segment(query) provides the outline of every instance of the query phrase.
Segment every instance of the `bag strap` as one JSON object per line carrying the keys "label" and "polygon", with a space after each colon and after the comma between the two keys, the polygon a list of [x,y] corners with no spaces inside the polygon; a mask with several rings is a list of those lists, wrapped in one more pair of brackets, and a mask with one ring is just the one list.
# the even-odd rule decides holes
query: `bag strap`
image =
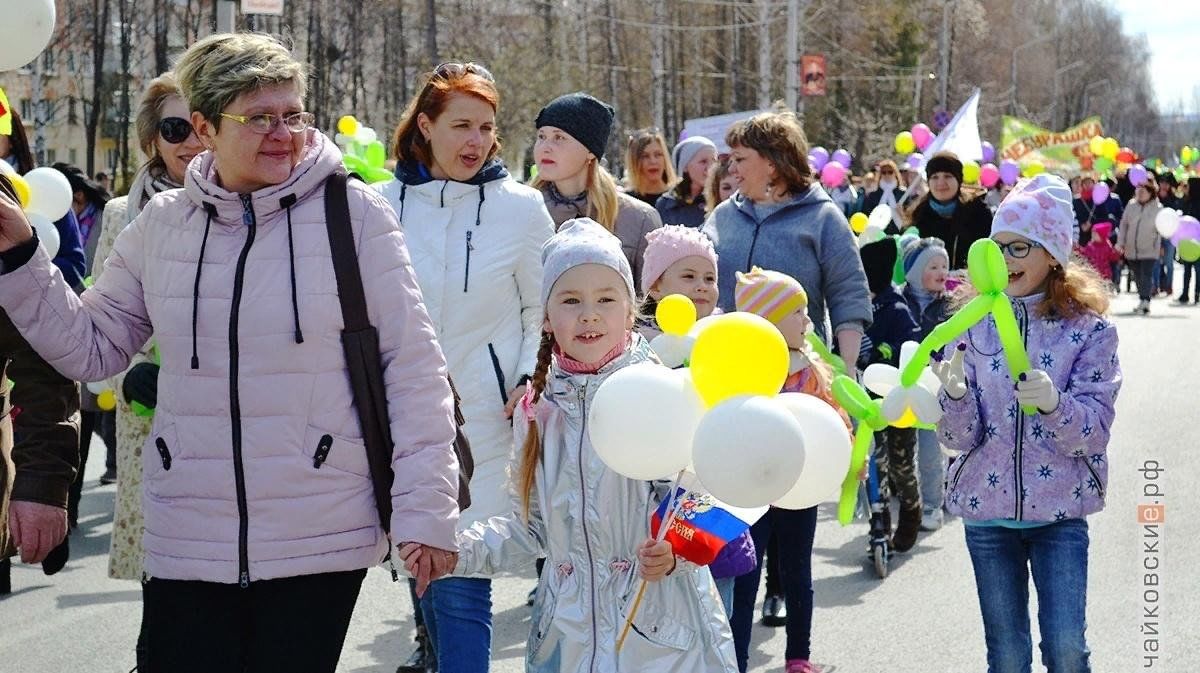
{"label": "bag strap", "polygon": [[325,189],[325,216],[337,289],[346,331],[353,332],[370,327],[365,296],[350,219],[347,191],[348,175],[336,171],[327,178]]}

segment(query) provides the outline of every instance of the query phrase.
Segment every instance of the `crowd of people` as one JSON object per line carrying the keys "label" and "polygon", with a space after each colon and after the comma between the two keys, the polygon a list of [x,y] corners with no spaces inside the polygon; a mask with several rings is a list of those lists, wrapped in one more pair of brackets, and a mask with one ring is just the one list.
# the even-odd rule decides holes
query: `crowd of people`
{"label": "crowd of people", "polygon": [[[596,388],[622,367],[654,360],[655,306],[668,294],[687,295],[701,317],[738,310],[757,314],[778,327],[791,353],[784,391],[813,395],[837,409],[850,435],[854,424],[831,395],[835,365],[854,374],[875,363],[898,364],[903,343],[921,340],[962,306],[970,244],[991,237],[1005,253],[1013,301],[1035,368],[1014,382],[999,366],[996,326],[981,321],[937,357],[944,419],[934,428],[887,428],[874,437],[884,503],[899,502],[894,532],[889,506],[876,516],[900,554],[952,514],[964,520],[991,670],[1030,670],[1031,637],[1015,581],[1031,569],[1041,600],[1042,655],[1052,670],[1089,670],[1085,628],[1089,515],[1104,507],[1107,445],[1121,376],[1108,304],[1126,268],[1147,313],[1152,298],[1173,292],[1173,252],[1153,227],[1159,207],[1200,214],[1199,179],[1111,183],[1112,198],[1096,204],[1093,176],[1040,176],[990,191],[964,184],[963,163],[951,152],[934,153],[922,174],[885,160],[829,190],[813,174],[803,125],[790,111],[763,112],[729,127],[723,154],[711,138],[689,137],[672,146],[654,129],[630,134],[621,181],[604,160],[615,109],[585,92],[549,100],[534,122],[536,179],[521,184],[501,161],[496,118],[501,96],[492,73],[476,63],[445,63],[426,75],[392,135],[393,180],[375,188],[352,179],[335,195],[342,154],[305,109],[306,69],[279,41],[265,35],[221,33],[197,42],[141,95],[135,128],[147,161],[121,197],[67,165],[75,206],[57,225],[63,244],[49,259],[9,189],[0,200],[0,338],[17,384],[11,538],[25,562],[42,561],[74,525],[90,434],[103,436],[118,487],[108,574],[143,582],[142,623],[134,658],[139,671],[335,670],[366,570],[385,561],[407,569],[419,647],[399,670],[483,673],[491,664],[492,575],[537,568],[526,660],[527,671],[747,671],[753,622],[786,627],[786,672],[814,672],[812,568],[818,509],[771,509],[706,567],[692,564],[649,535],[648,519],[671,485],[630,480],[607,468],[590,444],[585,419]],[[352,231],[382,391],[392,514],[381,523],[372,446],[365,436],[339,297],[348,287],[331,260],[335,225]],[[106,381],[119,394],[115,415],[86,411],[77,438],[73,381]],[[459,410],[473,458],[470,506],[460,510],[454,437]],[[860,241],[846,218],[890,207],[885,239]],[[0,153],[20,173],[34,168],[19,120]],[[828,344],[840,364],[814,353],[809,334]],[[638,578],[650,583],[640,610],[631,608]],[[1187,264],[1181,285],[1185,304],[1195,264]],[[764,573],[767,585],[761,615],[755,609]]]}

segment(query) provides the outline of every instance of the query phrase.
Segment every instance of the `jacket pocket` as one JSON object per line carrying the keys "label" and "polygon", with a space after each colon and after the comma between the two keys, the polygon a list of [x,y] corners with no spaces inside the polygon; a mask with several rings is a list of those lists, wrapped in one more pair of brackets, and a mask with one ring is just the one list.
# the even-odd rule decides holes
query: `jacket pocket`
{"label": "jacket pocket", "polygon": [[955,472],[950,484],[948,491],[952,491],[956,488],[965,468],[967,462],[974,453],[982,447],[976,447],[976,449],[967,452],[959,457],[956,462],[958,463],[958,468]]}
{"label": "jacket pocket", "polygon": [[146,464],[146,474],[147,480],[167,479],[169,471],[172,475],[179,473],[179,463],[185,452],[179,442],[177,435],[177,426],[173,422],[154,428],[142,447],[143,460]]}
{"label": "jacket pocket", "polygon": [[364,444],[361,439],[344,438],[322,429],[309,426],[306,431],[303,449],[304,455],[309,459],[312,469],[323,470],[330,469],[353,474],[364,477],[369,477],[369,465]]}
{"label": "jacket pocket", "polygon": [[1086,473],[1090,474],[1091,478],[1095,480],[1096,486],[1096,492],[1101,502],[1105,502],[1106,491],[1104,482],[1096,470],[1092,467],[1090,458],[1086,456],[1076,459],[1082,462],[1086,469]]}
{"label": "jacket pocket", "polygon": [[530,632],[527,660],[528,664],[537,661],[537,656],[546,642],[550,640],[557,600],[557,593],[549,584],[552,578],[546,578],[537,589],[538,593],[535,600],[534,613],[531,617],[531,621],[534,627]]}
{"label": "jacket pocket", "polygon": [[[620,656],[623,661],[632,662],[652,661],[662,655],[661,649],[689,651],[697,640],[695,631],[679,621],[681,615],[672,613],[670,606],[681,607],[678,594],[682,584],[684,589],[690,590],[690,582],[683,578],[669,578],[650,584],[634,618]],[[636,591],[632,596],[622,604],[618,629],[622,628],[636,600]]]}
{"label": "jacket pocket", "polygon": [[497,353],[493,343],[488,343],[488,350],[495,378],[498,387],[502,407],[506,406],[508,402],[508,389],[505,376]]}

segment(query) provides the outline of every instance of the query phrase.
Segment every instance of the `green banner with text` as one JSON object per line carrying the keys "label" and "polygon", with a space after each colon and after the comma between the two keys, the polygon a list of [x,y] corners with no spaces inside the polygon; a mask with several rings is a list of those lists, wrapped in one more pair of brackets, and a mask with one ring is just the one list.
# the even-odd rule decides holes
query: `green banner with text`
{"label": "green banner with text", "polygon": [[1003,116],[1002,123],[1000,158],[1013,160],[1023,165],[1038,160],[1050,171],[1080,171],[1082,157],[1090,157],[1089,142],[1092,137],[1104,135],[1100,117],[1091,117],[1074,126],[1059,132],[1054,132],[1019,118]]}

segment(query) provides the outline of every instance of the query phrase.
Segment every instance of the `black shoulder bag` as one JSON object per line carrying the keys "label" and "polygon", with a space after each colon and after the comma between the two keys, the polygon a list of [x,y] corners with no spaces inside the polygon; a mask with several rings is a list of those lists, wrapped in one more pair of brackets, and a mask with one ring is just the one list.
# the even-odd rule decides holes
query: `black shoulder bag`
{"label": "black shoulder bag", "polygon": [[[344,325],[342,341],[356,409],[366,450],[376,503],[383,531],[389,534],[392,510],[391,489],[395,476],[392,470],[393,439],[391,435],[378,332],[369,322],[367,307],[350,219],[347,191],[347,175],[335,172],[327,179],[325,187],[325,214],[332,259]],[[469,480],[473,471],[473,461],[469,443],[462,430],[465,420],[461,411],[461,402],[451,380],[450,385],[454,398],[454,411],[457,433],[453,444],[459,465],[457,501],[461,511],[470,506]],[[393,580],[398,578],[392,567]]]}

